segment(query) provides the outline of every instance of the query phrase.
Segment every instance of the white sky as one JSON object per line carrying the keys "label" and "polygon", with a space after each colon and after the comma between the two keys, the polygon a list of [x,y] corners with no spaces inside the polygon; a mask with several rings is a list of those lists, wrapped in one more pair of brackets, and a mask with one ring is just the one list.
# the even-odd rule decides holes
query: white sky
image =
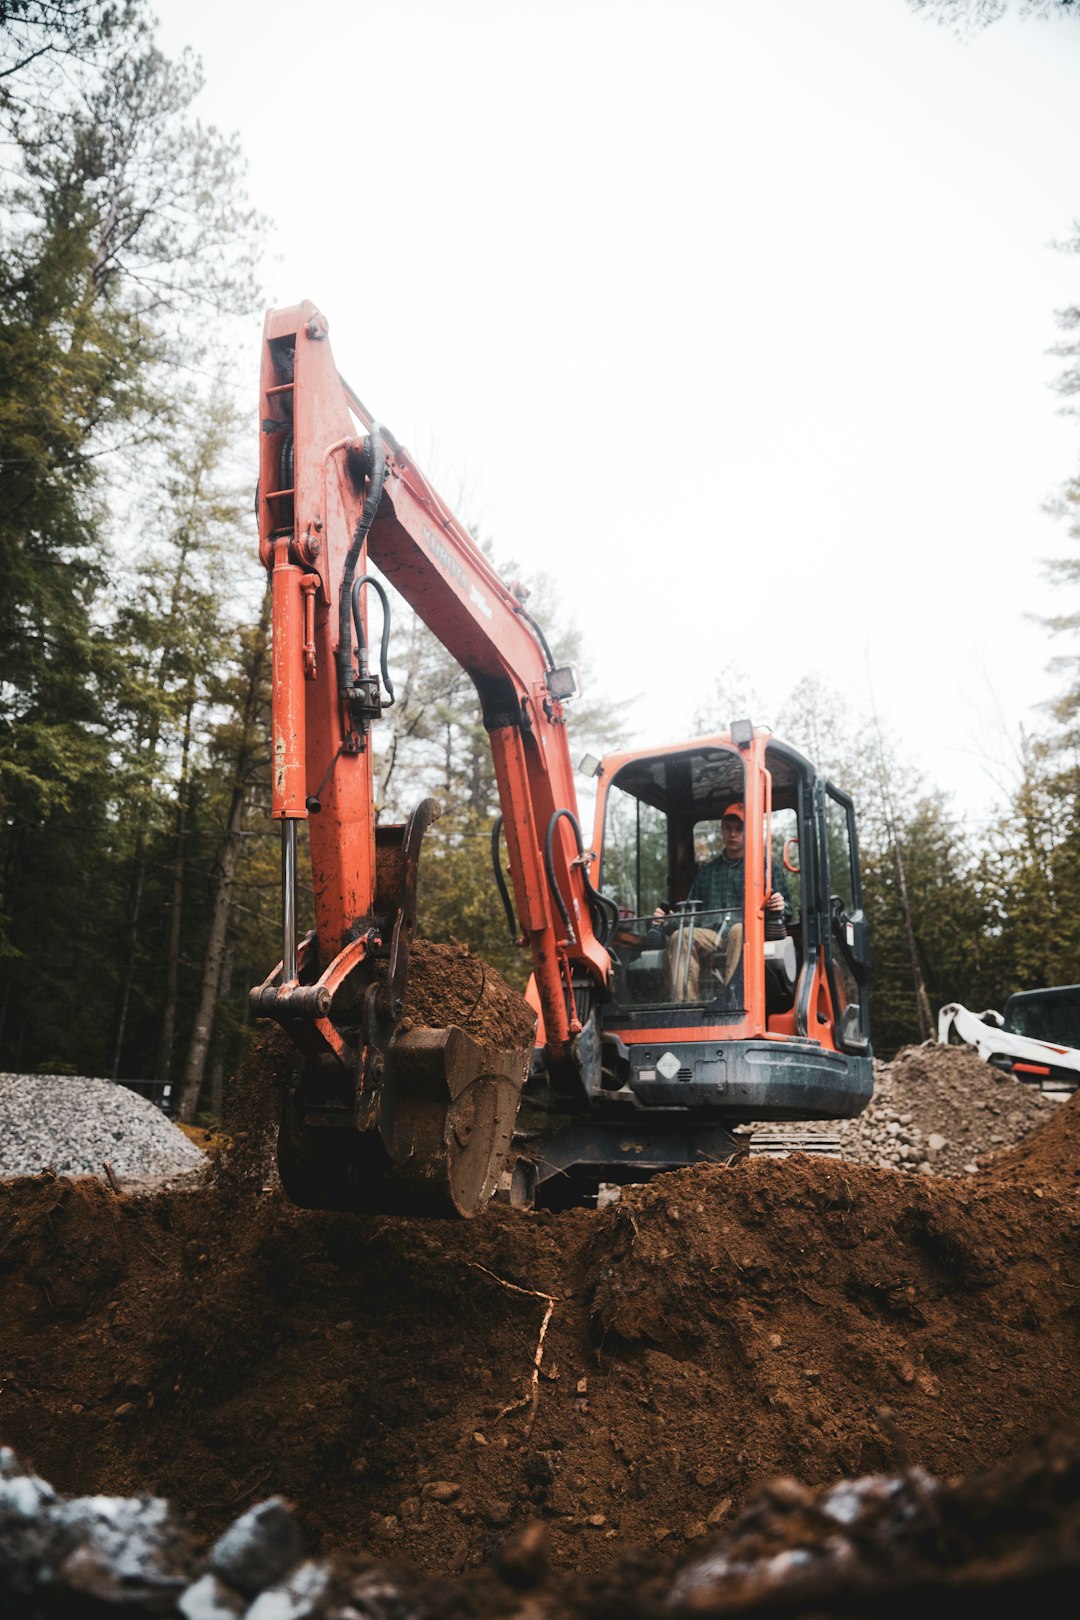
{"label": "white sky", "polygon": [[[205,60],[201,117],[242,135],[254,200],[277,224],[266,244],[266,283],[277,305],[312,298],[327,315],[339,368],[470,520],[528,574],[547,569],[587,638],[595,694],[634,696],[630,736],[641,743],[686,735],[720,665],[743,665],[772,717],[802,674],[818,668],[864,708],[871,678],[880,713],[927,772],[977,822],[986,816],[1009,738],[1055,690],[1047,633],[1024,616],[1061,609],[1040,574],[1040,559],[1067,550],[1066,534],[1040,508],[1078,463],[1080,423],[1057,414],[1054,309],[1080,299],[1080,259],[1051,250],[1080,216],[1080,20],[1000,23],[963,45],[895,0],[369,0],[364,4],[158,0],[163,47],[192,46]],[[257,391],[259,322],[251,325],[250,392]],[[601,750],[605,739],[575,735],[575,748]]]}

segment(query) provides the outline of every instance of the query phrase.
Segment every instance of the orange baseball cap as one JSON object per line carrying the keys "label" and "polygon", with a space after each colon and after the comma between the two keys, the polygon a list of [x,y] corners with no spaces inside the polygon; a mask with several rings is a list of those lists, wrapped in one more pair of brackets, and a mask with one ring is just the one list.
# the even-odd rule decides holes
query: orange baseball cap
{"label": "orange baseball cap", "polygon": [[730,817],[734,817],[743,822],[745,821],[744,808],[741,802],[732,802],[723,812],[721,820]]}

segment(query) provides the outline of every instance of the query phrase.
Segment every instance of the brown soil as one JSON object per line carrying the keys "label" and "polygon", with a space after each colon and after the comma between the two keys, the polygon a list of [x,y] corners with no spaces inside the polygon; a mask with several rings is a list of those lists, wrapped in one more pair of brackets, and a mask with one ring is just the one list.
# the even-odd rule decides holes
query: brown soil
{"label": "brown soil", "polygon": [[[683,1557],[732,1520],[764,1478],[787,1473],[811,1484],[917,1463],[950,1477],[1012,1458],[1037,1431],[1069,1429],[1080,1421],[1077,1369],[1080,1221],[1072,1102],[1031,1139],[974,1177],[948,1181],[799,1156],[680,1171],[602,1211],[530,1215],[499,1208],[468,1224],[296,1212],[266,1186],[265,1113],[249,1075],[246,1107],[231,1122],[238,1148],[201,1187],[132,1199],[95,1182],[33,1178],[6,1184],[0,1204],[2,1439],[63,1492],[161,1492],[210,1534],[273,1490],[294,1501],[311,1547],[394,1559],[447,1576],[490,1562],[531,1520],[543,1520],[555,1570],[598,1571],[635,1547]],[[262,1067],[290,1061],[275,1047]],[[539,1377],[531,1379],[545,1321]]]}
{"label": "brown soil", "polygon": [[472,955],[466,945],[456,942],[443,943],[417,939],[410,950],[408,984],[404,1015],[399,1026],[403,1033],[415,1024],[439,1027],[455,1024],[483,1045],[511,1049],[530,1045],[536,1032],[536,1017],[520,993],[512,989],[490,965]]}
{"label": "brown soil", "polygon": [[986,1161],[984,1166],[998,1182],[1026,1182],[1037,1187],[1045,1186],[1055,1189],[1058,1194],[1069,1192],[1074,1196],[1080,1195],[1080,1092],[1075,1092],[1066,1104],[1058,1106],[1053,1114],[1024,1140],[1007,1150],[1001,1151]]}

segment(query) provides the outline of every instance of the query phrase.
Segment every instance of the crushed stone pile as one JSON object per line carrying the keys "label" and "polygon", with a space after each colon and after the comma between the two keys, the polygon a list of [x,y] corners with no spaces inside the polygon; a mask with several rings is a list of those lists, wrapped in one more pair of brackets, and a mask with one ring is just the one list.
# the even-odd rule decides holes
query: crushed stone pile
{"label": "crushed stone pile", "polygon": [[972,1047],[934,1044],[904,1048],[893,1061],[875,1066],[875,1093],[872,1102],[857,1120],[844,1122],[839,1130],[845,1159],[947,1176],[974,1172],[978,1157],[1016,1143],[1060,1105],[1036,1089],[981,1061]]}
{"label": "crushed stone pile", "polygon": [[1061,1106],[1059,1102],[982,1061],[971,1047],[929,1043],[902,1049],[891,1062],[874,1062],[875,1095],[866,1110],[854,1120],[802,1125],[798,1131],[812,1141],[815,1136],[838,1138],[844,1161],[939,1176],[974,1174],[980,1158],[1017,1143]]}
{"label": "crushed stone pile", "polygon": [[101,1078],[0,1073],[0,1177],[26,1176],[46,1170],[61,1176],[101,1175],[106,1160],[121,1180],[181,1175],[205,1167],[205,1156],[150,1102],[125,1086]]}

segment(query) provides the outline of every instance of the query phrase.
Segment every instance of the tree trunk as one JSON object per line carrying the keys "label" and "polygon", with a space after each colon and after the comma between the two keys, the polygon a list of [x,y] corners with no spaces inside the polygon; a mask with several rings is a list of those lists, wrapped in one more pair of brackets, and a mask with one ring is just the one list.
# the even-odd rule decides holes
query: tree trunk
{"label": "tree trunk", "polygon": [[926,1041],[930,1036],[933,1022],[929,1000],[920,965],[902,852],[896,829],[896,817],[884,752],[882,729],[875,705],[873,715],[877,746],[877,772],[886,828],[897,878],[898,895],[910,960],[912,979],[920,1041]]}
{"label": "tree trunk", "polygon": [[199,1002],[194,1022],[180,1094],[177,1116],[183,1123],[190,1123],[195,1116],[203,1082],[226,952],[226,939],[239,844],[240,814],[245,799],[242,793],[234,797],[219,859],[218,881],[215,891],[205,955]]}
{"label": "tree trunk", "polygon": [[188,700],[185,706],[180,775],[178,780],[172,894],[166,964],[165,999],[155,1079],[167,1083],[171,1078],[176,1026],[181,930],[186,859],[188,807],[188,782],[194,702],[194,695],[189,687]]}
{"label": "tree trunk", "polygon": [[920,1041],[929,1039],[932,1029],[932,1013],[919,962],[917,946],[901,848],[890,816],[889,831],[897,877],[898,891],[909,951]]}
{"label": "tree trunk", "polygon": [[258,720],[267,658],[270,615],[270,595],[266,594],[253,647],[244,701],[240,743],[235,759],[233,786],[218,863],[218,873],[205,952],[200,994],[181,1086],[177,1113],[181,1122],[190,1123],[196,1112],[204,1077],[227,948],[227,932],[250,775],[258,749]]}
{"label": "tree trunk", "polygon": [[136,866],[130,908],[130,920],[127,959],[117,1012],[116,1027],[110,1073],[113,1080],[117,1079],[120,1068],[137,953],[142,900],[146,869],[145,848],[142,830],[137,835],[135,852]]}
{"label": "tree trunk", "polygon": [[[220,1040],[216,1046],[210,1074],[210,1111],[216,1120],[222,1120],[224,1108],[224,1064],[225,1056],[223,1044]],[[226,949],[219,991],[219,1000],[228,999],[232,986],[234,959],[234,953],[231,943]]]}

